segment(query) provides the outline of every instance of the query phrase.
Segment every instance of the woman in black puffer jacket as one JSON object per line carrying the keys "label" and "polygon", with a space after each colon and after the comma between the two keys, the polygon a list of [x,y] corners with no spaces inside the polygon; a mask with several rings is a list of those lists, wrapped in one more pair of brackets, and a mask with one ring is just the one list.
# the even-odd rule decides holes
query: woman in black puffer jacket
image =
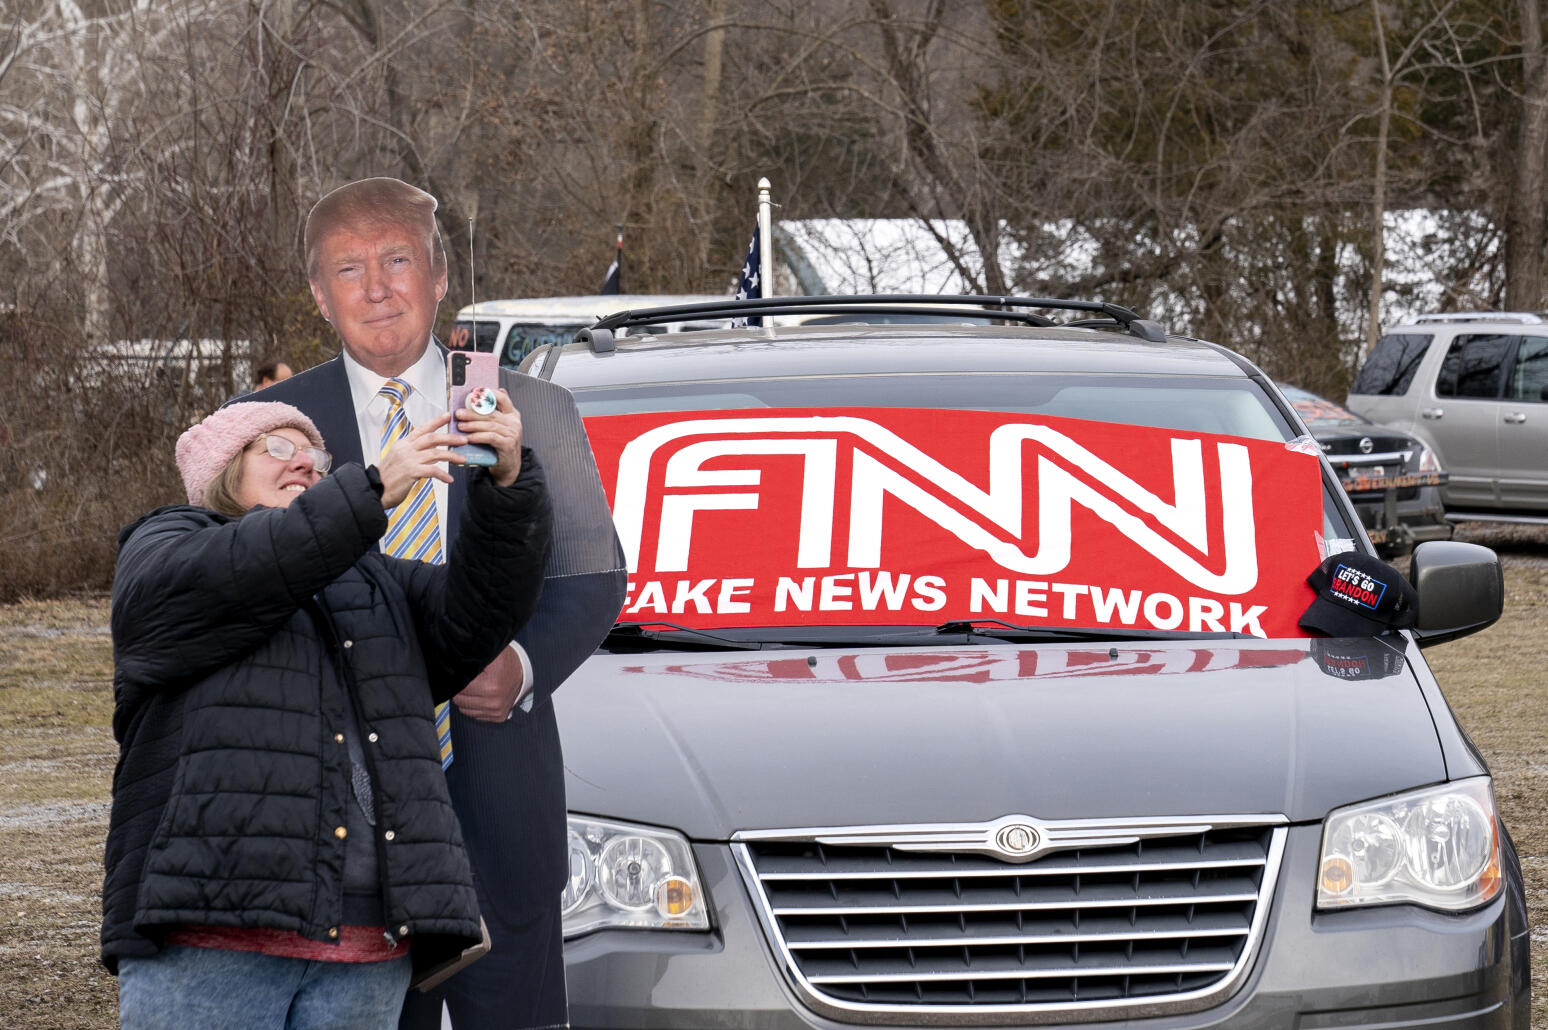
{"label": "woman in black puffer jacket", "polygon": [[[218,411],[179,439],[179,462],[193,505],[158,509],[122,532],[113,595],[115,735],[120,744],[106,854],[102,959],[119,977],[123,1026],[394,1027],[412,970],[436,966],[480,941],[480,921],[470,869],[445,786],[432,706],[455,695],[504,648],[535,607],[550,543],[551,519],[541,471],[521,443],[520,418],[502,392],[494,415],[458,412],[466,437],[445,433],[446,416],[412,431],[370,469],[350,464],[324,477],[330,459],[310,419],[288,404],[249,402]],[[387,557],[375,549],[393,509],[422,478],[448,480],[446,447],[469,440],[494,447],[499,461],[487,471],[470,469],[464,520],[444,566]]]}

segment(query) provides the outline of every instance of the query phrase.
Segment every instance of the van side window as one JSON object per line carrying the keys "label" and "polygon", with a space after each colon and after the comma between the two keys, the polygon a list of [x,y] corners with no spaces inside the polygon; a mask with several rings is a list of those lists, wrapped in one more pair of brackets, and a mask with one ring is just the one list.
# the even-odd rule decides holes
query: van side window
{"label": "van side window", "polygon": [[1516,337],[1507,335],[1489,334],[1485,335],[1459,335],[1452,342],[1444,359],[1436,385],[1436,395],[1442,397],[1496,399],[1500,397],[1503,380],[1503,367]]}
{"label": "van side window", "polygon": [[500,325],[498,321],[480,321],[473,322],[475,328],[474,345],[476,351],[483,352],[494,352],[500,330]]}
{"label": "van side window", "polygon": [[1401,395],[1406,393],[1432,338],[1431,334],[1390,334],[1380,339],[1360,370],[1349,392],[1353,394],[1372,395]]}
{"label": "van side window", "polygon": [[1548,337],[1529,337],[1521,337],[1516,361],[1511,379],[1509,399],[1528,402],[1548,402]]}
{"label": "van side window", "polygon": [[541,346],[550,345],[563,346],[573,341],[575,333],[580,326],[562,326],[528,323],[515,323],[509,330],[505,339],[503,363],[510,367],[515,367],[528,355]]}

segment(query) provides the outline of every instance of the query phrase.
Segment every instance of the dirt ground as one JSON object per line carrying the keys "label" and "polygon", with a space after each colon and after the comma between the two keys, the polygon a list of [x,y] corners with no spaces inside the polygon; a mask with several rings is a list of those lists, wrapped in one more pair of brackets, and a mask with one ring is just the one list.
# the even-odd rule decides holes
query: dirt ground
{"label": "dirt ground", "polygon": [[[97,964],[101,865],[115,748],[111,735],[111,654],[104,597],[0,606],[0,901],[0,1026],[12,1030],[116,1027],[116,981]],[[1506,569],[1507,601],[1504,619],[1489,630],[1426,652],[1452,706],[1493,769],[1499,805],[1521,853],[1531,910],[1535,1027],[1548,1028],[1548,759],[1548,697],[1543,670],[1548,667],[1548,530],[1471,525],[1459,535],[1497,548]]]}

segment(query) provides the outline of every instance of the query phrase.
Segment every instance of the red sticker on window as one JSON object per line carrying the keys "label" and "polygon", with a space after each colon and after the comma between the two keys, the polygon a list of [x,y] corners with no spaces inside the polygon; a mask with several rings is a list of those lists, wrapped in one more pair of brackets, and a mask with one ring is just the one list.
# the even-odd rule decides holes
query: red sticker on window
{"label": "red sticker on window", "polygon": [[754,409],[602,416],[585,420],[631,573],[623,621],[663,620],[699,628],[804,625],[929,625],[963,619],[997,619],[1021,625],[1244,633],[1274,637],[1304,636],[1294,624],[1314,595],[1303,579],[1320,561],[1321,485],[1318,459],[1275,442],[1072,419],[960,410],[854,408],[850,409]]}

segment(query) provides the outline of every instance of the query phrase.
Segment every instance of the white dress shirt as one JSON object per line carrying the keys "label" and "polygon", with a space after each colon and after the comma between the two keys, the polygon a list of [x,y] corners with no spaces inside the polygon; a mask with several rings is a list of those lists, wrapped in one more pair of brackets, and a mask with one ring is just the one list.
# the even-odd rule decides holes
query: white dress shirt
{"label": "white dress shirt", "polygon": [[[382,434],[388,419],[392,402],[379,392],[388,379],[359,364],[344,349],[343,359],[352,397],[364,460],[367,465],[378,463]],[[421,426],[446,412],[446,374],[439,348],[429,345],[420,359],[397,377],[408,383],[412,390],[404,400],[405,413],[412,427]],[[447,485],[439,480],[432,480],[443,553],[447,553]]]}
{"label": "white dress shirt", "polygon": [[[380,452],[381,438],[392,403],[379,392],[388,379],[359,364],[344,348],[342,356],[350,388],[365,465],[376,464]],[[418,427],[447,412],[446,368],[440,349],[430,342],[421,358],[397,377],[409,384],[411,390],[404,402],[405,412],[411,426]],[[515,706],[530,710],[533,673],[530,658],[519,644],[512,640],[511,645],[522,666],[523,681]],[[448,554],[447,525],[448,485],[440,480],[432,480],[443,554]]]}

